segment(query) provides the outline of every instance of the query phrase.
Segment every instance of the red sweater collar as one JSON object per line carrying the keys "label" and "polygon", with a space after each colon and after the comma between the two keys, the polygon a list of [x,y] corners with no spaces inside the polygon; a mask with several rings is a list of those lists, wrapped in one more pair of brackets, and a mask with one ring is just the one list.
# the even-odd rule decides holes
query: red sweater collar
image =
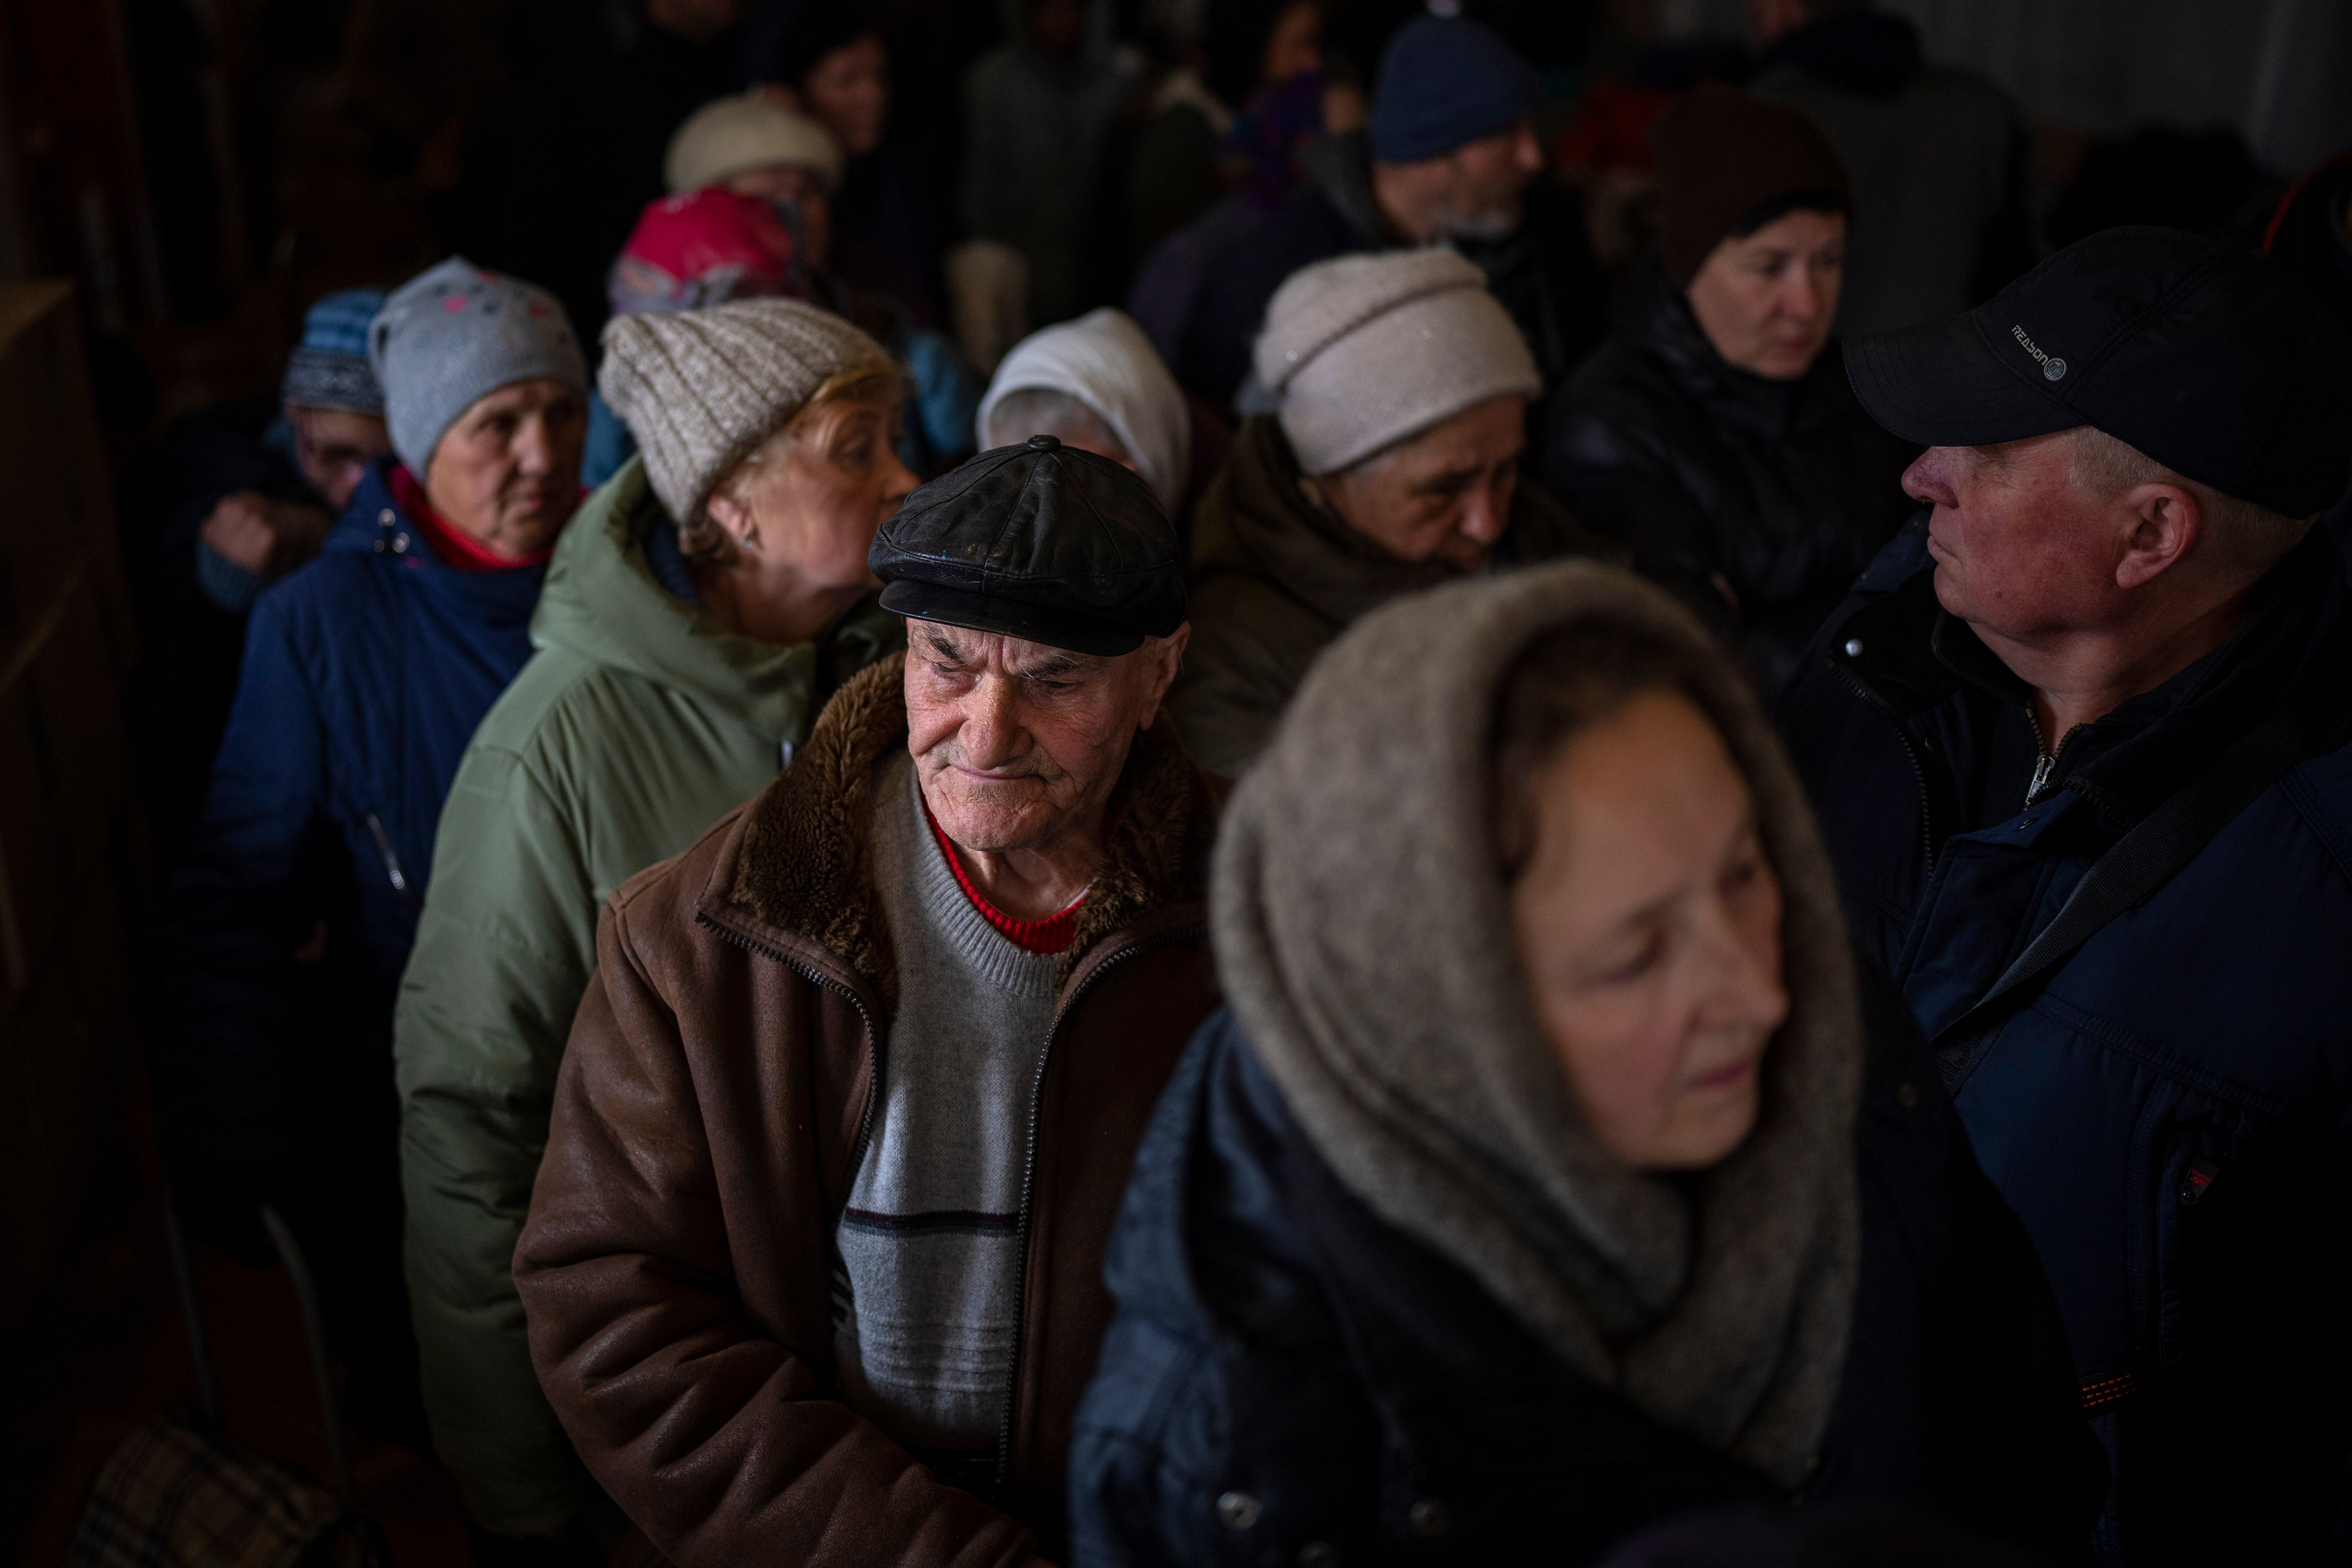
{"label": "red sweater collar", "polygon": [[405,465],[395,465],[389,478],[394,499],[445,565],[463,572],[493,572],[542,565],[551,557],[553,547],[526,558],[511,559],[499,555],[442,518],[430,503],[425,489]]}
{"label": "red sweater collar", "polygon": [[953,842],[945,834],[925,804],[926,819],[957,883],[974,908],[992,927],[1022,950],[1038,954],[1057,954],[1067,951],[1075,941],[1078,916],[1085,896],[1083,892],[1069,906],[1055,916],[1031,921],[1015,921],[998,910],[982,897],[967,875]]}

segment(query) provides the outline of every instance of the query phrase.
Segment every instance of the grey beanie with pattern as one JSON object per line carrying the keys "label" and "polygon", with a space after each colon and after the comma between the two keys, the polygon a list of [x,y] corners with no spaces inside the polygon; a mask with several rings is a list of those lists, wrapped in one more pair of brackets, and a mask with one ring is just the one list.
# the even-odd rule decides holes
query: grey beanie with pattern
{"label": "grey beanie with pattern", "polygon": [[796,413],[832,376],[867,364],[888,370],[894,362],[875,340],[842,318],[801,301],[763,297],[686,311],[617,317],[605,327],[599,389],[637,441],[653,489],[674,521],[688,524],[719,482]]}
{"label": "grey beanie with pattern", "polygon": [[382,387],[390,439],[400,459],[422,481],[442,435],[478,399],[515,382],[543,377],[562,381],[585,400],[589,382],[584,357],[564,309],[552,295],[537,286],[452,256],[393,291],[368,326],[367,357]]}

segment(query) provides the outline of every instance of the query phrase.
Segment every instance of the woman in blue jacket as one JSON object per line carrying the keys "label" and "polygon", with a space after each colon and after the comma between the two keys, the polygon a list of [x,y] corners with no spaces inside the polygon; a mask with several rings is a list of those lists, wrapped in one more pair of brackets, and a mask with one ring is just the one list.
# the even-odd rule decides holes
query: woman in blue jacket
{"label": "woman in blue jacket", "polygon": [[1436,590],[1370,616],[1327,651],[1226,814],[1213,879],[1213,936],[1230,1005],[1197,1036],[1140,1149],[1106,1268],[1118,1309],[1072,1442],[1072,1560],[1086,1564],[1585,1562],[1647,1520],[1705,1502],[1870,1497],[1936,1510],[2021,1545],[2082,1553],[2105,1484],[2046,1282],[2022,1230],[1982,1177],[1897,1000],[1857,973],[1827,865],[1792,772],[1732,662],[1658,591],[1610,569],[1567,563]]}
{"label": "woman in blue jacket", "polygon": [[400,1262],[395,1107],[389,1046],[394,994],[412,941],[442,798],[478,720],[531,653],[527,628],[557,535],[576,508],[586,393],[585,362],[562,308],[541,289],[451,258],[394,292],[369,327],[369,356],[383,389],[394,456],[371,466],[318,559],[262,593],[251,613],[238,689],[202,812],[168,895],[162,1006],[152,1050],[161,1135],[179,1207],[195,1231],[248,1260],[267,1258],[257,1209],[273,1204],[294,1226],[320,1278],[331,1330],[351,1365],[356,1414],[406,1434],[421,1430]]}

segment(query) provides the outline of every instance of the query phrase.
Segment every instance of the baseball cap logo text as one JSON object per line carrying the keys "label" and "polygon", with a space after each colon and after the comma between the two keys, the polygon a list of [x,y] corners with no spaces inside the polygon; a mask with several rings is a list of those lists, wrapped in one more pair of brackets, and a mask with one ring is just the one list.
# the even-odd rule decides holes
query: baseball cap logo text
{"label": "baseball cap logo text", "polygon": [[2045,378],[2053,382],[2062,378],[2066,374],[2067,364],[2063,358],[2050,355],[2039,348],[2021,325],[2011,325],[2012,335],[2036,362],[2041,364]]}

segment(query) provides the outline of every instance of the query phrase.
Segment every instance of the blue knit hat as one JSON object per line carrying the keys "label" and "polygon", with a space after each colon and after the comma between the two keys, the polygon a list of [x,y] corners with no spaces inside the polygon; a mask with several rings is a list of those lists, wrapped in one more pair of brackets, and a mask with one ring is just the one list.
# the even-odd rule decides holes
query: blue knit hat
{"label": "blue knit hat", "polygon": [[1382,53],[1371,105],[1370,131],[1373,157],[1382,163],[1403,163],[1442,157],[1468,142],[1502,132],[1532,112],[1538,99],[1534,71],[1495,31],[1475,20],[1423,15],[1397,30]]}
{"label": "blue knit hat", "polygon": [[394,451],[414,474],[423,479],[440,437],[474,402],[502,386],[541,376],[562,381],[584,401],[589,388],[585,360],[564,310],[552,295],[537,286],[452,257],[404,284],[389,296],[369,327],[368,356],[384,390],[386,417]]}
{"label": "blue knit hat", "polygon": [[384,408],[383,393],[367,359],[367,330],[387,296],[381,289],[356,289],[330,293],[315,302],[306,315],[301,342],[289,355],[280,392],[285,401],[300,406],[336,409],[381,417]]}

